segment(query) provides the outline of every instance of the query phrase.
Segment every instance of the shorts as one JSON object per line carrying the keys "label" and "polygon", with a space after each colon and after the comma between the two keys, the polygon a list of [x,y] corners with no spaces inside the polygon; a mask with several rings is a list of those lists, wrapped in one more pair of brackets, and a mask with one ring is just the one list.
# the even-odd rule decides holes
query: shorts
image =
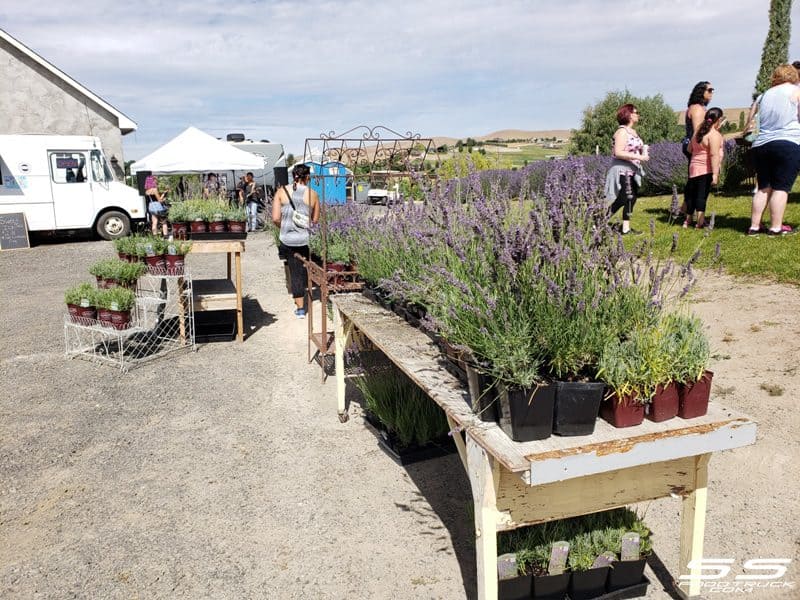
{"label": "shorts", "polygon": [[800,144],[784,140],[777,140],[752,148],[759,190],[770,188],[778,191],[787,192],[791,190],[800,169]]}

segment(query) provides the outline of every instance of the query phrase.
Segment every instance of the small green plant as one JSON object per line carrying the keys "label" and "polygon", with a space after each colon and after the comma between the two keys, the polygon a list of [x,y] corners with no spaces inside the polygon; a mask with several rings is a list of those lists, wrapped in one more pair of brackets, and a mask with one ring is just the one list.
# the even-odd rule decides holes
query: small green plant
{"label": "small green plant", "polygon": [[110,310],[121,311],[130,311],[135,302],[135,294],[131,290],[121,287],[115,287],[101,290],[97,290],[96,297],[97,306]]}
{"label": "small green plant", "polygon": [[389,430],[397,435],[401,444],[406,447],[415,443],[421,445],[446,433],[449,428],[444,412],[415,384],[405,375],[394,367],[370,368],[366,375],[353,380],[365,399],[367,407]]}
{"label": "small green plant", "polygon": [[708,368],[711,354],[708,340],[702,328],[702,321],[698,318],[693,316],[676,314],[671,316],[668,324],[673,338],[674,366],[674,380],[681,382],[688,382],[699,381],[703,375],[704,371]]}
{"label": "small green plant", "polygon": [[131,263],[123,261],[119,261],[117,267],[116,276],[113,278],[124,283],[133,283],[146,272],[147,269],[145,264],[139,262]]}
{"label": "small green plant", "polygon": [[612,339],[606,343],[601,353],[598,363],[597,379],[605,382],[612,393],[620,400],[626,397],[635,402],[645,403],[650,399],[655,386],[652,382],[652,376],[646,359],[640,348],[644,345],[645,336],[642,332],[633,331],[630,339]]}
{"label": "small green plant", "polygon": [[115,263],[122,262],[117,259],[108,258],[96,262],[90,266],[88,270],[91,275],[101,279],[113,279],[117,269],[116,268]]}
{"label": "small green plant", "polygon": [[72,304],[77,306],[81,305],[83,300],[88,300],[89,306],[95,306],[97,289],[91,283],[82,283],[69,288],[65,292],[65,302],[68,304]]}
{"label": "small green plant", "polygon": [[167,247],[167,253],[170,254],[181,255],[185,255],[189,253],[191,249],[192,245],[192,241],[185,241],[173,240],[172,242],[168,242]]}
{"label": "small green plant", "polygon": [[351,257],[349,249],[349,246],[343,236],[337,235],[329,235],[327,239],[327,261],[348,264],[351,262]]}
{"label": "small green plant", "polygon": [[167,218],[169,222],[173,223],[177,222],[181,223],[190,220],[188,217],[189,209],[187,202],[175,202],[169,206],[168,214]]}
{"label": "small green plant", "polygon": [[235,222],[245,222],[247,219],[247,214],[246,209],[237,205],[232,205],[227,208],[224,214],[225,220]]}

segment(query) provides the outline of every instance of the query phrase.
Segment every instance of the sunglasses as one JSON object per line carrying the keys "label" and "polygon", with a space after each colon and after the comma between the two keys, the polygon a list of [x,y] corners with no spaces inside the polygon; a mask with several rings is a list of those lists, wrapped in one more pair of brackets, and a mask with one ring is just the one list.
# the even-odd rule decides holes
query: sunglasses
{"label": "sunglasses", "polygon": [[705,91],[713,93],[715,91],[713,87],[709,87],[708,89],[707,87]]}

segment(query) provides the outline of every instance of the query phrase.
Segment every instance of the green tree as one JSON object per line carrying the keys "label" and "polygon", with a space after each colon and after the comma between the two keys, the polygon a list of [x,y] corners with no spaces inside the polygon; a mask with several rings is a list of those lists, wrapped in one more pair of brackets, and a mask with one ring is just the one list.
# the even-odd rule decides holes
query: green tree
{"label": "green tree", "polygon": [[758,95],[769,89],[772,73],[778,65],[788,63],[788,52],[791,29],[791,0],[771,0],[769,12],[769,28],[762,52],[761,65],[756,79],[755,88]]}
{"label": "green tree", "polygon": [[619,124],[616,119],[616,113],[620,106],[627,103],[635,104],[639,112],[640,119],[636,129],[642,139],[648,144],[664,140],[677,141],[683,137],[683,128],[679,126],[675,111],[666,104],[661,94],[642,98],[635,96],[627,89],[623,91],[610,91],[598,104],[585,108],[581,128],[573,131],[568,150],[572,154],[593,154],[598,146],[601,154],[609,154],[613,136]]}
{"label": "green tree", "polygon": [[443,161],[437,171],[437,175],[444,180],[452,179],[458,177],[467,177],[471,171],[477,171],[491,169],[496,167],[495,163],[488,157],[482,154],[476,152],[468,154],[456,154],[453,157]]}
{"label": "green tree", "polygon": [[286,159],[287,167],[290,167],[295,164],[296,160],[294,154],[290,153],[288,153]]}
{"label": "green tree", "polygon": [[742,111],[739,113],[738,130],[743,131],[745,126],[745,113],[746,112]]}

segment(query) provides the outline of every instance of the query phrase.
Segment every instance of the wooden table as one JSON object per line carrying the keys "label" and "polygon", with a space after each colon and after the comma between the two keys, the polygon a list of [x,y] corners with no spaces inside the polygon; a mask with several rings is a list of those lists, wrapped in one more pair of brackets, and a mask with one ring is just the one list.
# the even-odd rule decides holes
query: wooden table
{"label": "wooden table", "polygon": [[[218,310],[237,310],[237,338],[238,342],[243,342],[243,304],[242,281],[242,254],[245,250],[245,240],[192,240],[190,254],[213,253],[227,253],[227,277],[223,279],[205,279],[193,280],[193,298],[195,311]],[[235,279],[232,279],[232,256],[235,264]]]}
{"label": "wooden table", "polygon": [[619,430],[600,419],[592,436],[568,437],[553,436],[545,440],[522,443],[513,442],[496,424],[484,423],[470,411],[468,393],[464,386],[442,367],[442,353],[426,335],[359,294],[333,296],[338,413],[341,421],[346,421],[344,366],[344,350],[352,333],[358,330],[444,409],[451,428],[464,434],[453,436],[471,484],[474,506],[479,599],[497,599],[497,532],[537,523],[595,512],[673,495],[682,497],[682,515],[680,535],[680,574],[693,575],[685,595],[694,597],[700,593],[699,570],[687,570],[690,560],[702,558],[707,498],[708,463],[712,453],[755,443],[756,423],[749,417],[711,402],[706,416],[688,420],[676,418],[658,424],[647,420],[640,426]]}

